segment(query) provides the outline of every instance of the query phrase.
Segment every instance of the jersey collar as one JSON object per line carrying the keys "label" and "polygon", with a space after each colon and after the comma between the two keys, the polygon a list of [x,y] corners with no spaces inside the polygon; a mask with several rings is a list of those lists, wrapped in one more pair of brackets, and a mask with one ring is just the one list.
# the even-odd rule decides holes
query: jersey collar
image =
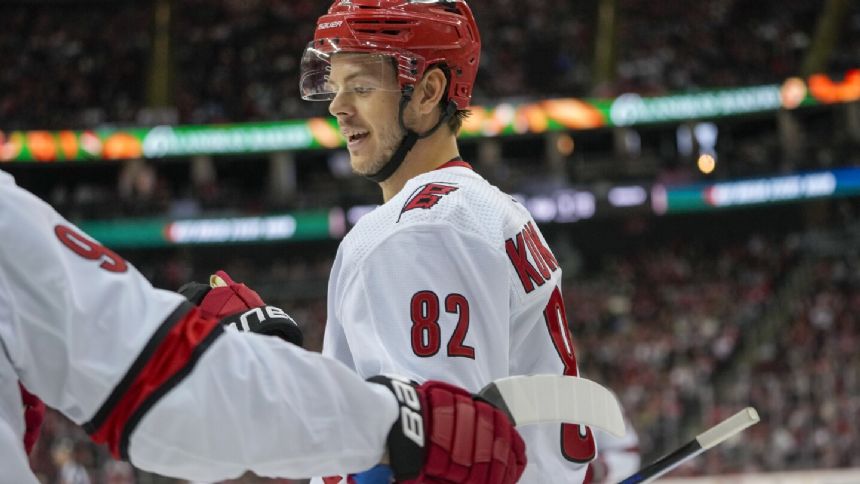
{"label": "jersey collar", "polygon": [[469,163],[464,161],[461,157],[458,156],[453,158],[437,168],[435,169],[438,170],[454,167],[463,167],[468,169],[474,171],[473,167]]}

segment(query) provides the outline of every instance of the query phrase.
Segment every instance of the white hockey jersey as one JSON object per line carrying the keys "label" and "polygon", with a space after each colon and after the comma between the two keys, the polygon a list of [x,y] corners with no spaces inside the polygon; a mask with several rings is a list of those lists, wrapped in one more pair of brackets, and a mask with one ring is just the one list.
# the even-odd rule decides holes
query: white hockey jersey
{"label": "white hockey jersey", "polygon": [[[346,363],[364,377],[381,373],[395,373],[419,380],[438,379],[453,382],[475,393],[494,379],[515,375],[546,373],[576,375],[577,367],[560,291],[561,269],[526,208],[475,173],[467,163],[455,159],[439,169],[412,178],[396,196],[359,220],[340,245],[329,282],[328,317],[322,353]],[[596,454],[592,431],[572,425],[540,425],[519,429],[527,445],[529,464],[520,482],[537,484],[582,482],[587,464]]]}
{"label": "white hockey jersey", "polygon": [[41,200],[15,185],[12,177],[0,170],[0,423],[0,484],[38,483],[28,465],[22,442],[24,423],[18,380],[49,405],[83,426],[95,440],[106,442],[113,451],[142,469],[187,479],[210,481],[234,478],[249,469],[263,476],[298,477],[339,472],[357,472],[375,465],[382,457],[386,438],[398,414],[394,396],[382,386],[368,383],[338,362],[285,343],[277,338],[223,329],[216,321],[204,319],[178,294],[153,288],[130,264],[77,229]]}

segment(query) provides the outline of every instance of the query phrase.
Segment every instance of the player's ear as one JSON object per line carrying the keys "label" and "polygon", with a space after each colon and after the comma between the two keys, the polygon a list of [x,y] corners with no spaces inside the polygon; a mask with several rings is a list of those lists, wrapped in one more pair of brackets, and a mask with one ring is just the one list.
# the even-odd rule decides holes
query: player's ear
{"label": "player's ear", "polygon": [[441,101],[445,95],[445,90],[447,86],[447,79],[444,71],[436,66],[427,71],[419,84],[413,97],[417,102],[418,114],[424,116],[428,115],[438,108]]}

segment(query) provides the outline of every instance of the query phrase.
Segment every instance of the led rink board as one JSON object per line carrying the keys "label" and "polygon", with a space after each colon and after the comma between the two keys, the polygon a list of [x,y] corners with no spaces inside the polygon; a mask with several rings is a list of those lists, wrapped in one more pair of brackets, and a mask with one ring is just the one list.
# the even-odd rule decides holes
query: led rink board
{"label": "led rink board", "polygon": [[809,172],[778,176],[711,183],[702,183],[678,186],[655,185],[652,189],[651,200],[653,211],[658,214],[669,214],[702,211],[748,206],[801,201],[805,200],[854,196],[860,194],[860,168],[845,168],[841,169]]}
{"label": "led rink board", "polygon": [[115,248],[131,248],[162,247],[186,245],[230,244],[290,241],[310,241],[342,238],[346,231],[343,211],[337,207],[330,210],[311,211],[253,217],[228,217],[175,220],[157,219],[122,219],[82,222],[78,224],[81,229],[103,244]]}

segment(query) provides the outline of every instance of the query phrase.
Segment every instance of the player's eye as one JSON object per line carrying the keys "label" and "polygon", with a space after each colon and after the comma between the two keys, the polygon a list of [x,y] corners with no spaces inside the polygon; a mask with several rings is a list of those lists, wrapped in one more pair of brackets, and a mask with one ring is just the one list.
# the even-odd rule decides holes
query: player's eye
{"label": "player's eye", "polygon": [[371,87],[361,85],[357,85],[352,88],[352,91],[360,95],[365,95],[371,93],[374,89]]}

